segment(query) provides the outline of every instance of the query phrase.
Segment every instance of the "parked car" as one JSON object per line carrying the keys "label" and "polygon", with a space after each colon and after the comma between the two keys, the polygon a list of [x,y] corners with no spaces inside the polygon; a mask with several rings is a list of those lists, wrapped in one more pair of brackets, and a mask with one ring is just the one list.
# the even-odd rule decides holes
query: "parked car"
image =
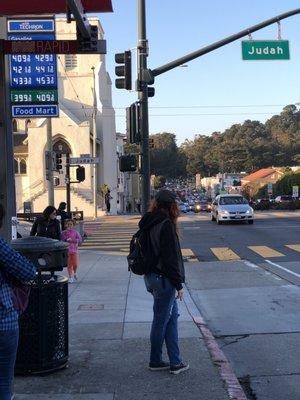
{"label": "parked car", "polygon": [[290,195],[280,195],[275,198],[275,203],[282,203],[280,204],[286,203],[290,203],[294,201],[295,199]]}
{"label": "parked car", "polygon": [[236,221],[246,221],[250,224],[253,224],[254,220],[254,211],[252,207],[248,203],[247,199],[240,195],[225,194],[223,195],[218,195],[215,199],[212,204],[211,219],[213,221],[217,221],[218,224],[222,224],[223,222]]}
{"label": "parked car", "polygon": [[205,201],[201,201],[197,203],[195,203],[194,210],[196,213],[199,212],[203,211],[210,212],[211,210],[211,204],[209,202]]}

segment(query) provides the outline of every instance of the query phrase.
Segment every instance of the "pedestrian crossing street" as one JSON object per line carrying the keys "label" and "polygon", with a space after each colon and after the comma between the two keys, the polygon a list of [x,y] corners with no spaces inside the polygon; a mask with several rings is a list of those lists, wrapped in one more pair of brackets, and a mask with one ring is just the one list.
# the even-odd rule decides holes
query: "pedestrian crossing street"
{"label": "pedestrian crossing street", "polygon": [[[138,218],[128,218],[120,225],[120,219],[111,217],[109,221],[101,223],[97,222],[91,222],[85,223],[85,231],[88,236],[80,248],[84,250],[91,250],[103,254],[117,256],[127,256],[129,249],[129,244],[132,236],[137,230],[137,226]],[[191,248],[182,248],[182,254],[186,262],[213,261],[230,261],[239,260],[245,258],[251,258],[251,254],[257,256],[264,258],[262,259],[283,258],[292,254],[296,255],[300,253],[300,243],[285,244],[280,250],[270,247],[272,246],[257,245],[245,246],[244,255],[247,250],[247,257],[244,257],[236,251],[228,247],[209,247],[210,256],[207,256],[205,260]]]}

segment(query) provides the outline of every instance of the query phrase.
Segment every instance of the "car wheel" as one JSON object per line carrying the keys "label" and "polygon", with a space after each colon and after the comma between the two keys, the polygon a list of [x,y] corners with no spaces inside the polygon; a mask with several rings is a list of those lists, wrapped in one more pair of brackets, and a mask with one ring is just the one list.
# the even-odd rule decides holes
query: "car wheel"
{"label": "car wheel", "polygon": [[211,221],[216,221],[216,219],[212,213],[211,214]]}
{"label": "car wheel", "polygon": [[253,224],[254,222],[254,220],[250,220],[249,219],[248,224]]}

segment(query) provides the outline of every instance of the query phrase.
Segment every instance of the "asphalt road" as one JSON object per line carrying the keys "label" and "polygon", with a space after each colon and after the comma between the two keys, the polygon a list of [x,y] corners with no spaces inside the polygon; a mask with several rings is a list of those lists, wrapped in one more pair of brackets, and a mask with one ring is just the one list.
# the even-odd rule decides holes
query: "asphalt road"
{"label": "asphalt road", "polygon": [[237,225],[218,225],[209,221],[208,215],[186,215],[181,220],[182,246],[191,248],[201,262],[186,263],[187,286],[192,297],[208,325],[231,364],[247,395],[249,400],[300,400],[300,394],[300,252],[300,214],[296,213],[258,214],[254,225],[241,224]]}
{"label": "asphalt road", "polygon": [[[279,261],[295,261],[300,260],[300,213],[287,213],[285,218],[285,212],[279,213],[263,213],[257,214],[257,217],[253,225],[249,225],[245,222],[220,225],[210,221],[209,214],[188,214],[181,218],[181,232],[182,238],[181,243],[183,248],[191,248],[193,252],[199,261],[220,261],[244,259],[253,262],[260,262],[267,258],[275,262]],[[219,249],[229,248],[229,251],[220,252]],[[268,247],[262,250],[261,246]]]}

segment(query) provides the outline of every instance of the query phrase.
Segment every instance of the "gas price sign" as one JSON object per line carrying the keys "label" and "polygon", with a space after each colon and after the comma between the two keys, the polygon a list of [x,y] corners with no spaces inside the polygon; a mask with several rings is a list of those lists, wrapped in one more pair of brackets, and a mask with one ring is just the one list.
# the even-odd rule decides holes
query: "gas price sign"
{"label": "gas price sign", "polygon": [[[53,54],[18,54],[10,56],[10,83],[11,91],[12,117],[52,117],[58,115],[57,75],[57,67],[56,56]],[[8,20],[8,40],[55,40],[55,25],[53,19],[33,20]],[[46,105],[46,107],[34,107],[37,105]],[[49,109],[49,114],[46,113]]]}

